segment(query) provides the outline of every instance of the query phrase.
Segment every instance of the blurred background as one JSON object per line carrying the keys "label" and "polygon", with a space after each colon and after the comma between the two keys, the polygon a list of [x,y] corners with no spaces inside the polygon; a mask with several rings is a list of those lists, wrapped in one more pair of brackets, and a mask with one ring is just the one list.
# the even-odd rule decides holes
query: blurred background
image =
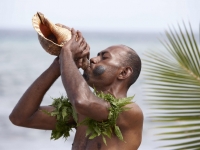
{"label": "blurred background", "polygon": [[[32,26],[32,17],[37,11],[41,12],[54,23],[61,23],[70,27],[80,30],[91,47],[91,57],[94,57],[100,51],[112,45],[119,44],[123,44],[132,48],[143,58],[145,52],[153,50],[161,51],[165,49],[159,41],[165,38],[164,31],[168,29],[168,26],[177,25],[183,21],[191,23],[194,32],[198,34],[199,27],[200,9],[199,11],[200,1],[196,0],[123,0],[104,0],[98,1],[86,0],[82,1],[74,0],[73,1],[65,0],[54,1],[46,0],[41,1],[37,0],[32,1],[18,0],[14,1],[9,0],[1,2],[0,8],[0,97],[0,150],[11,150],[15,149],[26,150],[26,149],[33,150],[52,150],[56,149],[63,150],[70,150],[74,133],[71,133],[72,136],[65,142],[63,138],[56,141],[50,141],[51,131],[47,131],[23,128],[15,126],[9,121],[8,117],[13,108],[24,92],[35,79],[51,64],[55,57],[50,55],[43,50],[38,41],[37,35]],[[144,115],[144,120],[143,139],[139,150],[152,150],[162,144],[154,141],[154,131],[152,128],[154,124],[147,116],[150,111],[144,101],[143,80],[143,71],[138,80],[129,90],[128,96],[135,95],[134,101],[142,108]],[[58,97],[65,92],[60,77],[45,96],[42,105],[50,105],[52,101],[51,97]]]}

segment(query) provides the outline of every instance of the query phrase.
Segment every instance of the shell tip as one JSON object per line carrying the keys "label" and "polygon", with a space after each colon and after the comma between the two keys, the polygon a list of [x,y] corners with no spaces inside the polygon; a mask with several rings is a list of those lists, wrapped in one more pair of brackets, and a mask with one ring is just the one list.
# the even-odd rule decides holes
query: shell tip
{"label": "shell tip", "polygon": [[39,18],[43,25],[44,23],[45,25],[44,20],[44,16],[41,12],[37,12],[37,14]]}

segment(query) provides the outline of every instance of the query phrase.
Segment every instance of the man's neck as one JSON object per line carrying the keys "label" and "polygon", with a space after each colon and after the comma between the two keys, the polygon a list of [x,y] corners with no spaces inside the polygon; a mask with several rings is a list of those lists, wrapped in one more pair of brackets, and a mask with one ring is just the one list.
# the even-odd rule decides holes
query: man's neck
{"label": "man's neck", "polygon": [[116,98],[122,98],[127,97],[127,90],[125,88],[121,88],[118,86],[112,86],[105,88],[106,87],[102,88],[99,87],[95,89],[97,90],[97,91],[105,93],[108,93],[112,95]]}

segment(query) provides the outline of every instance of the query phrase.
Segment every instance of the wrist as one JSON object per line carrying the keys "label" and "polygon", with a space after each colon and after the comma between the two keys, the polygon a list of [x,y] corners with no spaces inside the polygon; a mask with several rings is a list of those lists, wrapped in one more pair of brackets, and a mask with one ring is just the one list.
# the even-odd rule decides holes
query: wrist
{"label": "wrist", "polygon": [[57,77],[61,76],[60,75],[60,67],[59,62],[55,62],[55,60],[49,67],[47,70],[49,70],[51,73],[52,74],[56,76]]}
{"label": "wrist", "polygon": [[61,49],[61,51],[59,57],[60,59],[65,58],[71,58],[69,57],[73,58],[73,54],[72,54],[71,50],[65,49]]}

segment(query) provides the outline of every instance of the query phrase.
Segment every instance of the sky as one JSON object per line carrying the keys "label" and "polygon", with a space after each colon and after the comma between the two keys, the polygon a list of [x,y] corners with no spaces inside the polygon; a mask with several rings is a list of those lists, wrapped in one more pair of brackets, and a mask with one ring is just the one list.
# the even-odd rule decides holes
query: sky
{"label": "sky", "polygon": [[177,23],[182,24],[183,20],[187,25],[189,21],[192,25],[194,31],[199,31],[200,11],[200,0],[31,0],[33,1],[25,0],[4,0],[0,6],[0,29],[14,29],[31,30],[33,29],[31,20],[33,15],[38,11],[43,13],[50,20],[55,23],[61,23],[79,30],[104,31],[125,31],[129,32],[134,31],[144,32],[149,31],[162,31],[168,28],[168,26],[177,25]]}

